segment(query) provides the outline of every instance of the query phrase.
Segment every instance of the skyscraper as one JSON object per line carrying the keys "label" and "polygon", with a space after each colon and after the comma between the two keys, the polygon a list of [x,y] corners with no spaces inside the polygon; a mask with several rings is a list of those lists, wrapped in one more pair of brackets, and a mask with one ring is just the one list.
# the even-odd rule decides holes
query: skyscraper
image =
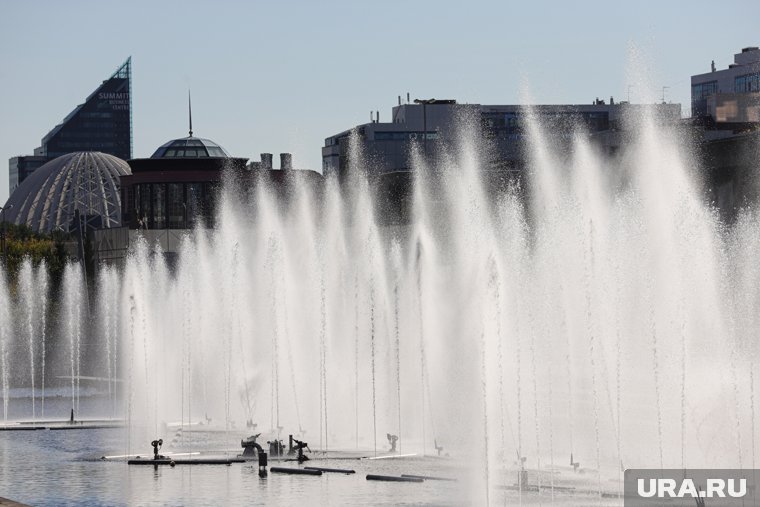
{"label": "skyscraper", "polygon": [[11,192],[31,173],[46,162],[64,154],[82,151],[97,151],[113,155],[124,160],[131,158],[132,154],[131,83],[131,56],[119,68],[94,91],[43,138],[40,146],[34,150],[34,155],[13,157],[9,161],[9,188]]}

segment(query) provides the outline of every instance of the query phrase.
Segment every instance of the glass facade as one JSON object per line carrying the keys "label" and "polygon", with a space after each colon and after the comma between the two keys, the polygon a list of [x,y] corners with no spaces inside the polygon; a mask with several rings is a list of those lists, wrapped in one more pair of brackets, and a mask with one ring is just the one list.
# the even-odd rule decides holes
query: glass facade
{"label": "glass facade", "polygon": [[160,229],[164,229],[166,224],[166,200],[165,196],[166,192],[166,184],[151,184],[152,210],[152,220],[151,222],[152,228]]}
{"label": "glass facade", "polygon": [[[605,111],[554,111],[544,114],[536,112],[543,120],[552,125],[562,125],[567,124],[568,129],[575,125],[582,125],[590,132],[598,132],[610,129],[609,112]],[[481,117],[481,122],[488,137],[505,137],[523,134],[524,124],[523,114],[519,112],[482,112]]]}
{"label": "glass facade", "polygon": [[9,160],[9,189],[11,193],[34,171],[48,161],[48,157],[26,156],[20,156],[18,157],[14,157]]}
{"label": "glass facade", "polygon": [[735,82],[734,91],[738,93],[755,92],[760,92],[760,73],[751,73],[753,74],[748,74],[735,77]]}
{"label": "glass facade", "polygon": [[208,220],[213,214],[215,203],[215,183],[209,182],[193,183],[143,183],[128,187],[123,196],[127,205],[124,212],[124,224],[131,223],[130,211],[134,210],[137,229],[180,229],[191,228],[197,225],[209,225]]}
{"label": "glass facade", "polygon": [[223,148],[212,141],[205,139],[193,137],[188,138],[173,140],[161,146],[150,158],[194,158],[205,157],[226,158],[230,156]]}
{"label": "glass facade", "polygon": [[184,185],[180,183],[167,183],[167,197],[166,201],[167,213],[167,228],[174,229],[184,228],[185,224],[185,215],[184,210],[186,206],[185,202],[184,193],[185,192]]}
{"label": "glass facade", "polygon": [[35,170],[43,164],[60,156],[76,152],[101,152],[126,160],[132,157],[131,79],[131,56],[81,104],[68,114],[65,119],[44,137],[40,147],[35,149],[33,156],[15,157],[9,160],[9,187],[12,192],[17,187]]}
{"label": "glass facade", "polygon": [[[374,132],[374,140],[378,141],[387,140],[399,141],[418,140],[423,140],[425,137],[425,131],[413,132],[408,132],[401,131],[397,132]],[[428,140],[433,140],[438,139],[438,133],[430,131],[426,135]]]}
{"label": "glass facade", "polygon": [[130,159],[132,155],[131,120],[131,56],[110,78],[106,80],[80,105],[49,133],[42,139],[42,152],[49,158],[53,158],[76,151],[98,151],[116,156],[124,160]]}
{"label": "glass facade", "polygon": [[691,95],[692,105],[692,117],[707,116],[707,109],[706,98],[712,95],[717,94],[718,90],[718,85],[717,81],[708,81],[710,82],[701,83],[692,85],[692,91]]}

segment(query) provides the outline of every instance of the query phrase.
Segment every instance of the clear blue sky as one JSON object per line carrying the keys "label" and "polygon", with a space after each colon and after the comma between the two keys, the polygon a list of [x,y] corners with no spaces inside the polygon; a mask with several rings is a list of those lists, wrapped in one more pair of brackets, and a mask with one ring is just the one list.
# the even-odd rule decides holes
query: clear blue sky
{"label": "clear blue sky", "polygon": [[[760,2],[753,0],[715,3],[700,0],[619,2],[608,1],[392,1],[147,1],[0,0],[0,201],[5,201],[8,191],[7,158],[32,152],[43,136],[131,55],[133,63],[134,157],[147,157],[166,140],[187,135],[186,93],[192,87],[195,134],[215,140],[233,155],[258,159],[260,152],[293,152],[295,166],[320,170],[323,138],[368,120],[370,110],[381,110],[381,121],[387,120],[398,96],[454,98],[461,102],[501,104],[520,103],[525,82],[535,103],[590,103],[595,97],[625,99],[631,83],[631,101],[661,96],[660,86],[670,86],[665,97],[689,110],[689,76],[709,71],[711,59],[724,69],[743,46],[760,45]],[[631,77],[630,47],[643,54],[649,89]]]}

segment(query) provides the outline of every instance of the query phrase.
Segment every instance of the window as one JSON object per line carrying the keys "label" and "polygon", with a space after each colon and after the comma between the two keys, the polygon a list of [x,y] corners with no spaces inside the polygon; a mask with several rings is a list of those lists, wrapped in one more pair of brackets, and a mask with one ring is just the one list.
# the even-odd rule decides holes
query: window
{"label": "window", "polygon": [[150,184],[140,184],[137,189],[136,198],[139,203],[138,222],[140,228],[148,228],[148,221],[151,214],[151,201]]}
{"label": "window", "polygon": [[734,91],[738,93],[755,92],[760,91],[760,73],[754,73],[735,77],[735,82]]}
{"label": "window", "polygon": [[179,229],[184,228],[185,224],[184,184],[179,183],[169,183],[167,186],[167,200],[168,222],[168,229]]}
{"label": "window", "polygon": [[589,131],[594,132],[609,130],[609,113],[605,112],[593,112],[581,114]]}
{"label": "window", "polygon": [[201,217],[202,191],[202,185],[199,183],[189,183],[187,186],[187,198],[186,202],[187,206],[186,214],[188,227],[191,227],[195,225]]}
{"label": "window", "polygon": [[[401,141],[412,140],[422,140],[426,137],[424,132],[374,132],[374,140],[378,141],[385,140]],[[438,133],[436,132],[429,131],[426,136],[428,140],[433,140],[438,138]]]}
{"label": "window", "polygon": [[153,212],[151,228],[164,229],[166,225],[165,221],[166,211],[166,207],[165,184],[153,184],[152,187],[152,210]]}
{"label": "window", "polygon": [[699,99],[704,99],[711,95],[716,94],[718,91],[717,81],[712,81],[708,82],[692,85],[692,100]]}
{"label": "window", "polygon": [[710,96],[718,93],[718,88],[717,81],[709,81],[711,82],[700,83],[692,85],[692,116],[707,116],[707,108],[706,99]]}

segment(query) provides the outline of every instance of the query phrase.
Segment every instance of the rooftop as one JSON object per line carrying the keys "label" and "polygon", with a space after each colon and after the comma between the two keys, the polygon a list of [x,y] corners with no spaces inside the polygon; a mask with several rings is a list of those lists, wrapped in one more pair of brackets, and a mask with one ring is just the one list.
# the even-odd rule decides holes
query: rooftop
{"label": "rooftop", "polygon": [[167,158],[197,158],[201,157],[222,158],[228,158],[231,156],[220,146],[211,140],[189,136],[189,137],[171,140],[164,144],[155,151],[151,157],[152,159]]}

